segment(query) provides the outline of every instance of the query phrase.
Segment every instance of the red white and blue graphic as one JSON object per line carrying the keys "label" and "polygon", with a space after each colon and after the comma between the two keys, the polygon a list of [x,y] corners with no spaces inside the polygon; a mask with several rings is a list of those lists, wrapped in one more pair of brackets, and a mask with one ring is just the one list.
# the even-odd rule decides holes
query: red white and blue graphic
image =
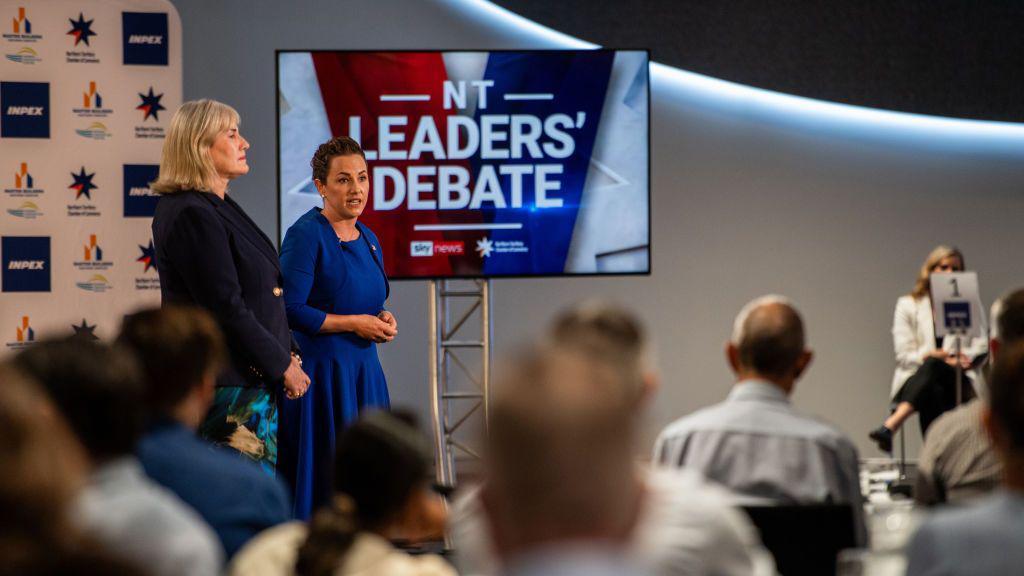
{"label": "red white and blue graphic", "polygon": [[0,136],[7,138],[50,138],[50,95],[48,83],[26,82],[5,82],[0,82]]}
{"label": "red white and blue graphic", "polygon": [[123,64],[128,65],[153,65],[164,66],[168,65],[168,14],[163,13],[122,12],[123,43]]}
{"label": "red white and blue graphic", "polygon": [[371,176],[367,207],[360,219],[379,236],[389,274],[395,278],[521,276],[580,274],[632,274],[649,272],[648,53],[641,51],[588,50],[584,51],[416,52],[282,52],[278,53],[280,191],[282,232],[319,200],[307,167],[318,144],[334,136],[351,136],[364,146]]}
{"label": "red white and blue graphic", "polygon": [[125,164],[123,168],[124,202],[124,217],[150,217],[154,215],[159,196],[150,188],[149,184],[157,179],[159,172],[159,165],[153,164]]}
{"label": "red white and blue graphic", "polygon": [[47,236],[5,236],[0,239],[0,262],[2,262],[2,292],[51,292],[51,239]]}
{"label": "red white and blue graphic", "polygon": [[148,246],[138,245],[141,252],[141,254],[136,261],[142,263],[144,266],[143,273],[147,272],[155,266],[155,247],[152,239],[148,242]]}

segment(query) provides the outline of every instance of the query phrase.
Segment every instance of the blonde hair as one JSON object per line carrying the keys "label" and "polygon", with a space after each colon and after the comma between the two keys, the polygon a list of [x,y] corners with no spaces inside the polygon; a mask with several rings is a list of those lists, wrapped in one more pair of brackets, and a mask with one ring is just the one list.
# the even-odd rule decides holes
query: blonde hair
{"label": "blonde hair", "polygon": [[209,151],[216,137],[222,132],[239,123],[239,115],[235,109],[216,100],[202,99],[183,103],[174,114],[163,147],[158,179],[150,185],[156,193],[166,194],[189,190],[210,191],[217,173]]}
{"label": "blonde hair", "polygon": [[939,245],[930,252],[920,270],[913,290],[910,295],[916,300],[920,299],[929,294],[930,286],[930,276],[932,272],[943,259],[954,256],[958,258],[960,262],[961,268],[965,267],[964,257],[959,249],[945,245]]}

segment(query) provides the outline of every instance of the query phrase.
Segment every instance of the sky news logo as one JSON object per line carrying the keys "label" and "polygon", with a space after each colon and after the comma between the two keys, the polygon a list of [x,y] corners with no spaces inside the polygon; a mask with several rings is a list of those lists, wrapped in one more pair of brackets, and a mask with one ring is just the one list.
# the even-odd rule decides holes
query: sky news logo
{"label": "sky news logo", "polygon": [[465,253],[464,242],[460,241],[412,241],[410,247],[410,255],[413,257],[431,257],[437,255],[451,256],[458,255],[462,255]]}
{"label": "sky news logo", "polygon": [[156,180],[159,173],[159,165],[141,164],[126,164],[123,168],[124,196],[124,217],[153,217],[159,197],[149,186],[149,183]]}
{"label": "sky news logo", "polygon": [[7,138],[50,138],[49,97],[49,84],[29,82],[0,82],[0,136]]}
{"label": "sky news logo", "polygon": [[155,65],[164,66],[168,65],[168,13],[156,13],[122,12],[123,42],[123,64],[128,65]]}
{"label": "sky news logo", "polygon": [[0,264],[2,264],[2,292],[51,292],[51,241],[50,237],[25,237],[5,236],[0,239]]}

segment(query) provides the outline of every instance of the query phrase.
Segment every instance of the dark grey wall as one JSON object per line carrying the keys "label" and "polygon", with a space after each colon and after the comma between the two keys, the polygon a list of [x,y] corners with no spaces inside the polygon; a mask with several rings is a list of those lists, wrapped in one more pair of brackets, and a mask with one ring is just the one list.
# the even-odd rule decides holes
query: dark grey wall
{"label": "dark grey wall", "polygon": [[[736,312],[748,299],[770,291],[791,295],[803,310],[817,358],[793,398],[800,407],[836,423],[855,438],[865,454],[876,454],[865,437],[884,415],[893,365],[890,327],[895,298],[909,290],[921,261],[933,245],[946,241],[963,247],[970,267],[979,271],[986,306],[999,293],[1024,283],[1024,264],[1015,251],[1024,241],[1019,215],[1024,214],[1024,132],[976,132],[963,137],[941,129],[920,130],[864,118],[832,123],[827,110],[818,115],[707,89],[656,71],[652,81],[653,275],[639,278],[515,280],[494,281],[495,339],[499,350],[538,331],[557,309],[587,296],[608,296],[632,304],[650,325],[664,384],[651,413],[652,431],[677,416],[723,398],[731,381],[721,351]],[[182,18],[185,41],[185,98],[213,97],[237,106],[243,120],[242,131],[252,142],[251,173],[233,186],[232,193],[269,235],[276,233],[274,48],[390,49],[407,48],[530,48],[560,46],[558,39],[496,26],[478,2],[377,0],[329,1],[175,0]],[[400,320],[400,338],[381,349],[395,403],[413,405],[427,416],[427,302],[425,282],[396,283],[390,305]]]}

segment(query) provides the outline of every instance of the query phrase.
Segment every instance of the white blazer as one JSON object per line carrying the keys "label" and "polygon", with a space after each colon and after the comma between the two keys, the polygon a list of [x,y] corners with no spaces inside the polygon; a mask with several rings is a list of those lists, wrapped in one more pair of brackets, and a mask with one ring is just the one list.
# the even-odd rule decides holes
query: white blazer
{"label": "white blazer", "polygon": [[[931,299],[927,296],[916,300],[908,294],[899,298],[896,305],[892,329],[896,366],[891,386],[890,399],[896,394],[910,376],[922,365],[925,354],[935,349],[935,331]],[[968,338],[961,343],[961,352],[972,360],[988,351],[988,341],[985,337]],[[981,372],[972,368],[964,373],[971,378],[976,393],[982,391]],[[955,338],[945,337],[942,343],[942,349],[948,352],[955,351]],[[987,333],[987,329],[982,325],[982,333]]]}

